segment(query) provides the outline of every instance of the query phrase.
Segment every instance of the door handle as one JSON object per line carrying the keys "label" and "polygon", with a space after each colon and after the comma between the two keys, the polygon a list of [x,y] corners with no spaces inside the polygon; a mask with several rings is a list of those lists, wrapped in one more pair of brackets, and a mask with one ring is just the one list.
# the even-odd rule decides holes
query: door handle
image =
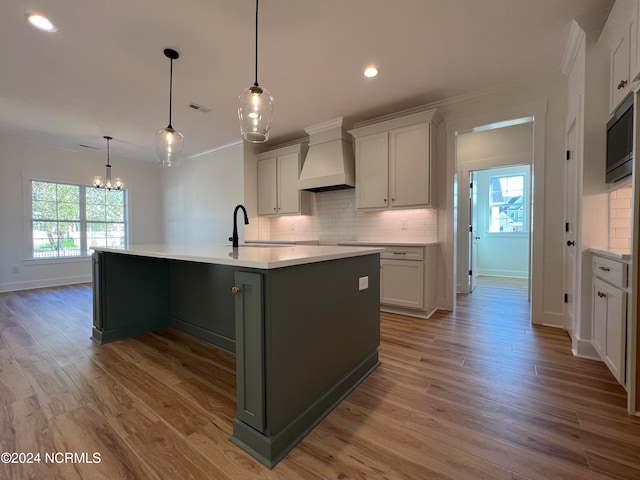
{"label": "door handle", "polygon": [[474,237],[474,239],[479,240],[480,238],[481,237],[478,236]]}
{"label": "door handle", "polygon": [[567,241],[567,246],[575,246],[575,241]]}

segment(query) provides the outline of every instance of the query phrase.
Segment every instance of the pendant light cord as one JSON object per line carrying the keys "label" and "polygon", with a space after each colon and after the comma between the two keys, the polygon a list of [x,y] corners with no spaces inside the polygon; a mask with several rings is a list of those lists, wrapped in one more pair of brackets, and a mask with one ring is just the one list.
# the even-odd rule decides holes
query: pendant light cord
{"label": "pendant light cord", "polygon": [[256,8],[255,35],[255,81],[254,86],[259,86],[258,83],[258,6],[259,0],[256,0]]}
{"label": "pendant light cord", "polygon": [[169,114],[169,123],[168,128],[173,128],[172,125],[172,87],[173,67],[173,58],[171,58],[170,61],[170,93]]}

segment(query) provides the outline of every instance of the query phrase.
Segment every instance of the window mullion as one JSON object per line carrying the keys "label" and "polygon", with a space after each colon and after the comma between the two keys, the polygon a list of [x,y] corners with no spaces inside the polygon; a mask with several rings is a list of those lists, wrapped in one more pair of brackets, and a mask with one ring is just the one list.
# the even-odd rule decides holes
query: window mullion
{"label": "window mullion", "polygon": [[81,246],[81,255],[86,256],[88,253],[87,231],[86,212],[86,186],[81,184],[80,189],[80,197],[79,201],[80,219]]}

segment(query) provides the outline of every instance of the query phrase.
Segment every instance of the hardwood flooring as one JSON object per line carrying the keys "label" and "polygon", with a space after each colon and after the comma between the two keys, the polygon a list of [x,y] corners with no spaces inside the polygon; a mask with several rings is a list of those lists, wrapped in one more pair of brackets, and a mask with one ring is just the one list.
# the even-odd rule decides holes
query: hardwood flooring
{"label": "hardwood flooring", "polygon": [[459,297],[456,313],[440,312],[428,320],[381,313],[381,366],[304,439],[274,470],[268,470],[228,441],[235,412],[235,357],[175,331],[164,330],[101,346],[88,340],[92,321],[91,286],[81,285],[0,294],[0,452],[40,453],[41,463],[0,464],[0,479],[283,479],[626,479],[640,479],[640,419],[626,414],[625,393],[602,363],[573,357],[568,336],[558,329],[530,325],[526,289],[522,282],[482,278],[474,294]]}

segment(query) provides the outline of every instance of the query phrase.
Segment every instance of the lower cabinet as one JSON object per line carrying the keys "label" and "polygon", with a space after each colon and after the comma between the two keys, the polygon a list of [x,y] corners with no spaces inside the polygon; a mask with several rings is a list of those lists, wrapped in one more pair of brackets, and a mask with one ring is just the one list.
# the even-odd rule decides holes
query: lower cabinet
{"label": "lower cabinet", "polygon": [[418,243],[398,244],[367,242],[346,242],[342,245],[372,246],[384,248],[380,255],[380,310],[428,319],[437,309],[437,285],[436,281],[437,269],[437,253],[440,245],[436,243]]}
{"label": "lower cabinet", "polygon": [[260,432],[264,432],[265,424],[264,363],[263,358],[264,353],[263,338],[264,332],[262,278],[261,274],[246,272],[235,272],[235,284],[233,292],[236,296],[235,301],[236,355],[236,383],[237,405],[237,418]]}
{"label": "lower cabinet", "polygon": [[627,275],[626,265],[620,262],[594,256],[593,260],[592,293],[592,345],[620,384],[625,384],[627,311],[626,275]]}
{"label": "lower cabinet", "polygon": [[424,309],[424,248],[411,249],[391,247],[381,253],[381,289],[380,304],[419,309]]}

